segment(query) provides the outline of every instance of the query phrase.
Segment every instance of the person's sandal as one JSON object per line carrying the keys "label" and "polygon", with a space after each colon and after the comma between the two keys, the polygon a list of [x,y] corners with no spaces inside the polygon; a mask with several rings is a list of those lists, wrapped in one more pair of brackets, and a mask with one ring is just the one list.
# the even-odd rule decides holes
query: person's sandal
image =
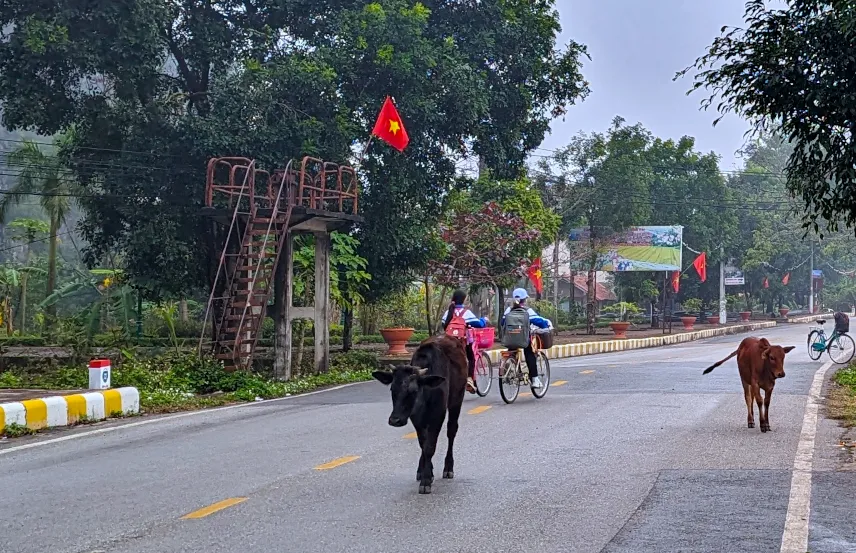
{"label": "person's sandal", "polygon": [[476,390],[474,382],[472,378],[468,378],[466,388],[468,392],[472,394],[476,393]]}

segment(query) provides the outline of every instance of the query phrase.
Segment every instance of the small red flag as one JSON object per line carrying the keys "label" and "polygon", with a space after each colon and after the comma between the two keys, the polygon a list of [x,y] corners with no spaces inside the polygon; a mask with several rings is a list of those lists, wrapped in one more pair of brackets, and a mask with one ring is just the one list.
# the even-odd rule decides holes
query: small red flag
{"label": "small red flag", "polygon": [[678,293],[679,291],[681,272],[679,271],[674,271],[671,278],[672,284],[673,289],[675,293]]}
{"label": "small red flag", "polygon": [[706,282],[706,253],[702,252],[695,260],[692,264],[698,273],[702,282]]}
{"label": "small red flag", "polygon": [[786,273],[782,280],[782,282],[784,285],[788,285],[790,276],[790,272]]}
{"label": "small red flag", "polygon": [[543,292],[543,284],[541,266],[541,259],[537,257],[532,263],[527,272],[527,276],[533,284],[537,293],[540,294]]}
{"label": "small red flag", "polygon": [[767,289],[768,287],[769,289],[769,281],[767,277],[766,276],[763,282],[763,288]]}
{"label": "small red flag", "polygon": [[372,134],[383,140],[401,153],[409,143],[409,138],[403,124],[402,120],[397,111],[389,96],[387,96],[375,124]]}

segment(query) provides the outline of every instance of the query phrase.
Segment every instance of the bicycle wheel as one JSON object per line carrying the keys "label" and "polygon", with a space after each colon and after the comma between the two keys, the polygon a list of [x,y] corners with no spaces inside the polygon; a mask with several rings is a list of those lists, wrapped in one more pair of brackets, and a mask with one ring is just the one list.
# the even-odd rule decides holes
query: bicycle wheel
{"label": "bicycle wheel", "polygon": [[477,394],[481,397],[485,397],[488,393],[492,384],[492,365],[489,356],[482,351],[479,356],[475,359],[474,376]]}
{"label": "bicycle wheel", "polygon": [[546,355],[543,351],[539,351],[536,357],[538,375],[541,380],[543,387],[540,389],[530,388],[534,397],[539,399],[545,396],[549,387],[550,381],[550,368],[549,361]]}
{"label": "bicycle wheel", "polygon": [[807,339],[808,351],[809,357],[813,360],[818,360],[821,356],[823,352],[823,349],[814,349],[814,344],[823,342],[823,337],[818,330],[812,330],[809,334]]}
{"label": "bicycle wheel", "polygon": [[514,402],[518,396],[519,392],[520,384],[519,364],[516,358],[512,357],[508,357],[503,360],[500,366],[500,372],[503,376],[499,377],[499,383],[500,395],[505,403],[510,404]]}
{"label": "bicycle wheel", "polygon": [[853,338],[846,334],[842,334],[830,342],[828,346],[828,353],[833,362],[840,364],[846,364],[853,358],[856,347]]}

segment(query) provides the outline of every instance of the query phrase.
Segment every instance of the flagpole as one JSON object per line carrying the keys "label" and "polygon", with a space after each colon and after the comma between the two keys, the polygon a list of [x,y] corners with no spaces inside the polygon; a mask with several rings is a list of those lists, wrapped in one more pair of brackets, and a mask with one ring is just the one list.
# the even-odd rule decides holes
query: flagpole
{"label": "flagpole", "polygon": [[374,136],[375,135],[370,135],[370,136],[363,149],[361,152],[357,162],[357,167],[361,167],[361,165],[365,155],[369,148],[373,140]]}

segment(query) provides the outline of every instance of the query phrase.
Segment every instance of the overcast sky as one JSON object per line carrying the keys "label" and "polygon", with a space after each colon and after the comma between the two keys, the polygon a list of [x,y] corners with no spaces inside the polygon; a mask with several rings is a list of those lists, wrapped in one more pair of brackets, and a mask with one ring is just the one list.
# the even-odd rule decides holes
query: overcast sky
{"label": "overcast sky", "polygon": [[561,45],[571,38],[586,45],[592,60],[585,63],[583,72],[591,87],[591,94],[585,101],[571,108],[564,120],[557,120],[552,125],[552,131],[541,148],[552,149],[565,145],[572,136],[580,131],[605,131],[614,116],[621,115],[631,124],[640,122],[659,137],[677,139],[684,135],[695,136],[697,149],[706,152],[714,151],[721,156],[720,168],[733,171],[739,161],[735,154],[745,141],[744,134],[749,125],[735,116],[726,117],[714,129],[715,112],[698,110],[702,93],[685,96],[692,83],[689,76],[677,81],[672,80],[676,72],[691,64],[719,33],[722,25],[741,25],[745,0],[556,0],[562,23]]}

